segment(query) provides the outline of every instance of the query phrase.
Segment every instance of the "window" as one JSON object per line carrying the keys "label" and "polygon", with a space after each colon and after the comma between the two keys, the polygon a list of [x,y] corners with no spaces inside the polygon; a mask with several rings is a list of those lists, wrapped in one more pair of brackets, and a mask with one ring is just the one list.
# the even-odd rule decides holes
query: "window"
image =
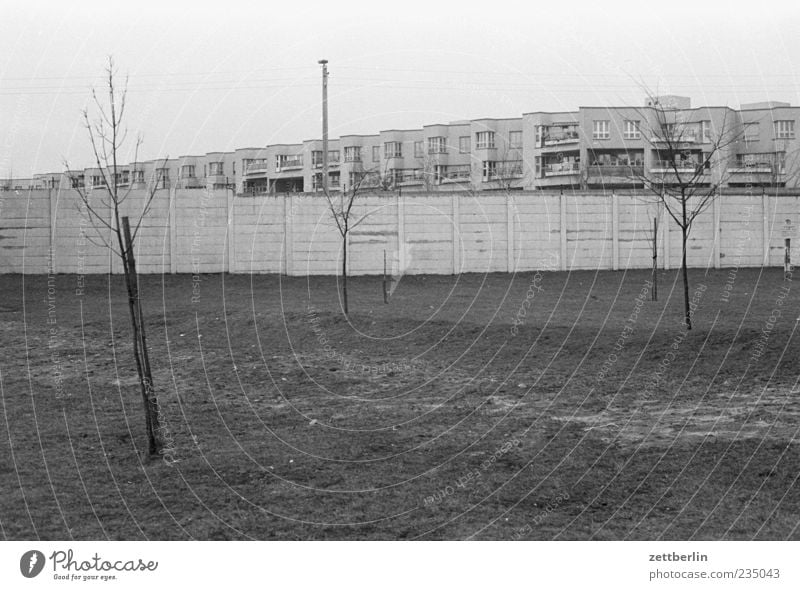
{"label": "window", "polygon": [[597,140],[600,139],[610,139],[609,120],[594,120],[593,123],[593,139]]}
{"label": "window", "polygon": [[224,162],[211,162],[209,165],[209,175],[213,176],[224,175]]}
{"label": "window", "polygon": [[402,146],[401,142],[387,142],[384,144],[385,158],[398,158],[402,157]]}
{"label": "window", "polygon": [[348,176],[349,182],[349,187],[356,187],[362,183],[365,179],[365,173],[358,171],[350,171]]}
{"label": "window", "polygon": [[181,167],[181,178],[193,178],[195,175],[195,165],[185,165]]}
{"label": "window", "polygon": [[267,160],[263,158],[261,159],[243,159],[243,165],[245,173],[257,171],[263,171],[267,170]]}
{"label": "window", "polygon": [[98,175],[92,175],[91,179],[91,183],[92,187],[98,187],[103,185],[103,183],[102,176]]}
{"label": "window", "polygon": [[419,158],[424,156],[424,142],[422,141],[415,141],[414,144],[414,156],[415,158]]}
{"label": "window", "polygon": [[749,142],[754,142],[759,140],[760,132],[760,127],[758,122],[744,123],[744,134],[743,132],[744,141]]}
{"label": "window", "polygon": [[[318,168],[323,166],[323,151],[319,150],[312,150],[312,167]],[[337,150],[328,150],[328,163],[339,163],[340,152]],[[282,165],[286,166],[297,165],[295,164],[290,163]],[[292,161],[296,160],[296,158],[290,158]]]}
{"label": "window", "polygon": [[640,125],[640,121],[636,120],[625,120],[624,125],[624,139],[632,140],[641,138]]}
{"label": "window", "polygon": [[705,120],[700,122],[700,135],[702,143],[711,143],[711,121]]}
{"label": "window", "polygon": [[535,143],[536,147],[543,147],[544,131],[545,127],[538,124],[535,128]]}
{"label": "window", "polygon": [[[331,188],[338,188],[340,184],[340,172],[331,172],[328,176],[328,186]],[[312,190],[316,191],[317,190],[324,188],[322,183],[323,177],[322,173],[316,172],[312,177]]]}
{"label": "window", "polygon": [[81,176],[71,176],[71,185],[73,189],[79,188],[83,188],[84,186],[84,178]]}
{"label": "window", "polygon": [[380,146],[373,146],[372,151],[372,161],[375,162],[379,162],[380,160]]}
{"label": "window", "polygon": [[494,179],[496,175],[496,161],[483,161],[483,180],[486,181]]}
{"label": "window", "polygon": [[460,136],[459,139],[459,153],[470,153],[471,149],[470,142],[470,136]]}
{"label": "window", "polygon": [[510,131],[509,134],[509,148],[522,148],[522,131]]}
{"label": "window", "polygon": [[493,131],[484,131],[476,133],[476,149],[490,149],[495,147],[495,143],[494,138],[495,135]]}
{"label": "window", "polygon": [[446,138],[441,136],[428,138],[428,154],[447,153],[446,144]]}
{"label": "window", "polygon": [[156,182],[163,188],[167,188],[169,184],[169,168],[160,168],[156,170]]}
{"label": "window", "polygon": [[134,170],[133,173],[133,182],[136,183],[144,183],[144,171],[142,170]]}
{"label": "window", "polygon": [[[345,147],[344,152],[345,162],[361,162],[361,146],[351,146],[349,147]],[[353,184],[351,180],[351,185]]]}
{"label": "window", "polygon": [[[284,168],[298,168],[303,166],[303,161],[302,154],[294,155],[287,155],[276,155],[276,169],[280,170]],[[320,166],[321,164],[321,152],[319,152],[320,156]],[[313,152],[312,154],[312,161],[313,159]]]}
{"label": "window", "polygon": [[779,121],[775,121],[775,132],[776,138],[781,139],[791,139],[795,137],[794,124],[794,120],[781,120]]}

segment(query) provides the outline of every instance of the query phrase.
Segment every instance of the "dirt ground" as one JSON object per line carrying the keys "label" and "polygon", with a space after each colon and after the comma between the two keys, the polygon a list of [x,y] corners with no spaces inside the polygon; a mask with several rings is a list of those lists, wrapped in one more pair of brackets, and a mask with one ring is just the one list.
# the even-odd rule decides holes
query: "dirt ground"
{"label": "dirt ground", "polygon": [[5,539],[499,539],[789,539],[800,540],[800,389],[798,385],[800,290],[777,269],[691,271],[695,329],[687,333],[681,327],[682,293],[675,271],[659,273],[659,302],[650,301],[649,272],[577,272],[402,277],[386,306],[379,277],[350,279],[350,318],[342,316],[335,278],[223,275],[143,276],[142,288],[155,381],[175,462],[143,460],[144,420],[130,343],[130,325],[121,277],[81,276],[0,276],[0,321],[4,348],[0,363],[0,534]]}

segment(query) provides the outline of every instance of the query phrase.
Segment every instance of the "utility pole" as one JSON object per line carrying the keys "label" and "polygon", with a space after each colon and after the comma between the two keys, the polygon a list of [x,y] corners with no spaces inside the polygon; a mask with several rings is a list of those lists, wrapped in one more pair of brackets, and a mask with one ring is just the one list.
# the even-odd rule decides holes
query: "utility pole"
{"label": "utility pole", "polygon": [[322,134],[323,141],[322,166],[322,184],[323,190],[326,196],[328,195],[328,120],[327,87],[328,77],[327,60],[323,59],[317,62],[322,65]]}

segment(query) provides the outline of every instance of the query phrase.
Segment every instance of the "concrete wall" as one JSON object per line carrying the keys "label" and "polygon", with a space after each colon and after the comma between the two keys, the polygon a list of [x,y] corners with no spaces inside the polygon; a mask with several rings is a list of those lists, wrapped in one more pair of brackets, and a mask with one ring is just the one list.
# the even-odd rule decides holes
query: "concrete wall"
{"label": "concrete wall", "polygon": [[[392,194],[361,196],[352,210],[355,226],[350,235],[348,267],[351,274],[382,274],[385,256],[389,272],[445,274],[465,272],[508,272],[538,269],[611,269],[646,268],[652,264],[652,218],[659,218],[657,248],[660,268],[676,268],[680,265],[681,237],[678,225],[646,195],[556,194],[517,192],[509,194]],[[306,194],[236,198],[231,191],[181,190],[160,190],[139,230],[136,257],[140,273],[280,273],[292,275],[339,274],[342,257],[341,239],[324,197]],[[118,260],[102,243],[113,235],[101,221],[91,224],[75,193],[67,190],[0,191],[0,273],[47,273],[51,258],[54,272],[86,274],[122,271]],[[688,245],[687,258],[692,267],[783,265],[786,219],[796,228],[800,223],[800,197],[742,194],[721,196],[696,219]],[[132,191],[124,203],[123,212],[136,220],[145,203],[145,191]],[[114,224],[104,191],[93,191],[90,204],[106,223]],[[794,236],[792,260],[800,260],[800,236]]]}

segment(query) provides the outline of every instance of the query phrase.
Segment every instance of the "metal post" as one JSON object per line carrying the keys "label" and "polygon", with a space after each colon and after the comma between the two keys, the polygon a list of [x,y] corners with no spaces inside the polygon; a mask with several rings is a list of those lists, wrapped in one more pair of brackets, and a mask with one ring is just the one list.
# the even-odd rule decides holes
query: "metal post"
{"label": "metal post", "polygon": [[328,110],[327,87],[328,72],[327,67],[328,60],[323,59],[318,62],[322,67],[322,121],[323,155],[322,187],[325,194],[328,195]]}

